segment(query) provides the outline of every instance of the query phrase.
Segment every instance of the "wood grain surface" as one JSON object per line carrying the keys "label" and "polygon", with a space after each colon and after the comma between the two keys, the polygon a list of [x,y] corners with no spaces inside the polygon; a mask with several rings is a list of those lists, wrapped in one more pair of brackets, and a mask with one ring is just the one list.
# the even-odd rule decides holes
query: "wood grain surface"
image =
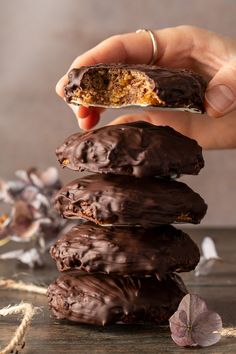
{"label": "wood grain surface", "polygon": [[[123,354],[186,353],[193,353],[193,350],[180,348],[171,340],[169,330],[167,326],[160,327],[152,325],[115,325],[107,327],[98,327],[82,325],[56,320],[48,310],[46,297],[38,295],[10,290],[0,290],[0,308],[10,304],[16,304],[23,300],[30,302],[37,306],[41,306],[42,310],[34,319],[26,338],[26,345],[23,351],[24,354],[78,353],[85,354]],[[218,312],[222,317],[224,326],[236,326],[236,271],[235,267],[236,261],[236,230],[223,230],[209,229],[202,230],[196,229],[186,230],[199,244],[204,236],[210,236],[215,240],[218,251],[223,260],[216,265],[212,273],[207,276],[195,277],[192,273],[182,275],[190,292],[197,293],[206,300],[210,308]],[[18,279],[43,285],[49,284],[57,275],[54,263],[49,259],[46,268],[32,271],[21,267],[17,263],[5,262],[0,262],[0,277],[13,277],[16,273]],[[236,353],[236,338],[223,338],[219,343],[211,347],[194,350],[195,353],[230,354]],[[1,348],[7,343],[18,323],[19,318],[13,316],[0,319],[0,344]]]}

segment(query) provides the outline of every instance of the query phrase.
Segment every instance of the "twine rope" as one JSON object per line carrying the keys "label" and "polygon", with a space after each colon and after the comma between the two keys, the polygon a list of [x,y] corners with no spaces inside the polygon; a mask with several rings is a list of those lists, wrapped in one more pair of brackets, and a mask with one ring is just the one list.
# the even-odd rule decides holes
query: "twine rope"
{"label": "twine rope", "polygon": [[46,295],[47,288],[39,286],[32,284],[31,283],[27,284],[21,281],[15,281],[11,279],[0,279],[0,287],[7,289],[11,289],[33,293],[41,294],[42,295]]}
{"label": "twine rope", "polygon": [[28,328],[34,315],[38,312],[39,308],[35,307],[32,304],[23,302],[19,304],[12,306],[8,306],[0,310],[0,316],[14,315],[20,313],[24,315],[20,324],[16,330],[13,336],[8,345],[3,348],[0,352],[0,354],[17,353],[18,353],[19,347],[23,349],[25,342],[25,335]]}
{"label": "twine rope", "polygon": [[[17,353],[24,347],[25,343],[25,335],[34,315],[39,312],[39,308],[32,305],[32,304],[23,302],[18,305],[12,306],[8,306],[0,310],[0,316],[4,316],[17,314],[21,313],[24,315],[22,320],[20,324],[16,330],[14,335],[7,346],[1,350],[0,349],[0,354]],[[46,295],[47,288],[43,287],[32,284],[31,283],[27,284],[21,281],[17,281],[10,279],[0,279],[0,287],[7,289],[11,289],[33,293],[36,293],[42,295]],[[225,327],[220,331],[221,337],[232,337],[236,338],[236,327]]]}
{"label": "twine rope", "polygon": [[224,327],[220,332],[221,336],[224,337],[236,337],[236,327]]}
{"label": "twine rope", "polygon": [[[24,347],[25,341],[25,335],[28,328],[34,315],[39,312],[39,308],[35,307],[32,304],[23,302],[18,305],[12,306],[8,306],[0,310],[0,316],[4,316],[18,314],[20,313],[24,315],[22,320],[20,324],[16,330],[14,335],[7,346],[4,349],[0,350],[0,354],[14,353],[18,353]],[[21,281],[17,281],[10,279],[0,279],[0,287],[4,289],[11,289],[20,291],[24,291],[38,294],[42,295],[46,295],[46,288],[32,284],[31,283],[27,284]]]}

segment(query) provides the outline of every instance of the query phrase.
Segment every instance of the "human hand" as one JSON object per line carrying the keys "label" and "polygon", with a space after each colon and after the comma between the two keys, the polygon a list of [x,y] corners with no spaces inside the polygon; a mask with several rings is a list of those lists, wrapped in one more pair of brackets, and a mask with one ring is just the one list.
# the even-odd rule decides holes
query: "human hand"
{"label": "human hand", "polygon": [[[157,125],[169,125],[182,133],[195,139],[205,148],[229,148],[236,147],[236,48],[236,41],[205,30],[189,26],[181,26],[154,31],[158,44],[158,56],[156,64],[161,66],[191,69],[202,74],[209,82],[206,93],[206,107],[207,117],[189,113],[164,111],[145,111],[140,114],[132,114],[117,118],[112,124],[141,120],[145,120]],[[101,62],[106,63],[122,62],[127,63],[150,63],[152,52],[152,43],[146,31],[139,33],[132,33],[110,37],[82,55],[76,58],[70,68],[77,68],[83,65],[93,65]],[[79,120],[80,128],[89,129],[96,125],[103,110],[100,108],[76,106],[70,105]],[[58,94],[63,97],[64,95],[63,89],[67,82],[67,74],[58,83],[56,89]]]}

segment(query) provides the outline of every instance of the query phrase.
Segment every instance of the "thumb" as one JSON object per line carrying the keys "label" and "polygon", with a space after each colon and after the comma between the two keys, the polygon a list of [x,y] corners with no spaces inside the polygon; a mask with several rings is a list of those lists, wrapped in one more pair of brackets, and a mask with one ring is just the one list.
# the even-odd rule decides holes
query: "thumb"
{"label": "thumb", "polygon": [[209,83],[208,86],[205,97],[206,101],[206,109],[209,116],[214,117],[220,117],[236,109],[236,61],[232,61],[225,64],[215,75]]}

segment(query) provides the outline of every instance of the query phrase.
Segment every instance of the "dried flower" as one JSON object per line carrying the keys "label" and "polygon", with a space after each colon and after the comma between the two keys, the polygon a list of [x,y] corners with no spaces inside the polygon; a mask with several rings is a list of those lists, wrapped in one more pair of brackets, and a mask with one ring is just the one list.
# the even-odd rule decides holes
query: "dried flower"
{"label": "dried flower", "polygon": [[31,268],[39,267],[43,266],[43,260],[41,255],[37,249],[35,248],[30,248],[32,249],[28,250],[21,249],[7,252],[3,254],[0,254],[0,259],[3,260],[15,259],[18,260],[24,264],[25,264]]}
{"label": "dried flower", "polygon": [[221,337],[220,332],[222,329],[222,321],[220,316],[216,313],[212,311],[208,310],[207,306],[204,300],[198,296],[193,294],[187,294],[181,301],[177,310],[172,316],[169,320],[171,335],[174,342],[180,346],[197,346],[206,347],[214,344],[218,342]]}
{"label": "dried flower", "polygon": [[51,167],[40,173],[36,168],[32,168],[28,171],[20,170],[16,172],[16,179],[9,181],[0,180],[0,201],[11,205],[11,210],[9,214],[3,214],[0,218],[0,247],[10,241],[25,242],[34,241],[34,245],[30,250],[22,249],[21,253],[12,251],[1,255],[1,259],[17,258],[22,262],[31,266],[42,264],[40,254],[47,250],[66,226],[68,222],[60,217],[54,210],[52,203],[54,194],[61,186],[57,169],[53,167]]}
{"label": "dried flower", "polygon": [[204,237],[201,246],[202,251],[202,255],[198,264],[195,270],[195,276],[207,275],[211,273],[213,269],[216,264],[223,261],[218,255],[215,244],[213,239],[209,237]]}

